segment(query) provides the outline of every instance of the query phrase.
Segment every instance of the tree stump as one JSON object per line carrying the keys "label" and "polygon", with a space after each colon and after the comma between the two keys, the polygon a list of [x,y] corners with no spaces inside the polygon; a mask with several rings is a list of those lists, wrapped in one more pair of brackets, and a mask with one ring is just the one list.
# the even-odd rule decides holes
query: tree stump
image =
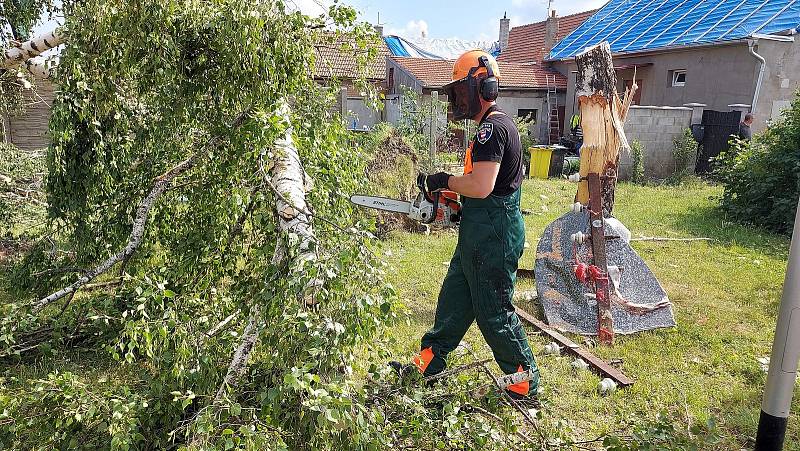
{"label": "tree stump", "polygon": [[588,207],[591,236],[593,264],[600,272],[594,281],[595,294],[597,303],[598,339],[603,344],[612,344],[614,336],[603,217],[611,216],[615,200],[615,188],[618,172],[620,152],[631,152],[623,129],[623,125],[636,88],[635,84],[626,92],[624,102],[617,93],[617,80],[609,44],[604,41],[576,56],[578,70],[576,80],[576,96],[578,100],[583,134],[583,144],[581,148],[580,181],[575,200]]}
{"label": "tree stump", "polygon": [[[603,212],[605,216],[610,216],[614,205],[614,195],[620,152],[629,152],[630,148],[623,129],[623,124],[635,87],[625,96],[625,101],[620,100],[616,88],[617,80],[609,44],[604,41],[576,56],[576,61],[578,68],[576,80],[576,96],[578,100],[583,134],[583,144],[581,148],[580,174],[583,179],[590,173],[599,174],[602,182]],[[579,184],[576,201],[584,205],[589,205],[589,189],[587,181],[583,180]]]}

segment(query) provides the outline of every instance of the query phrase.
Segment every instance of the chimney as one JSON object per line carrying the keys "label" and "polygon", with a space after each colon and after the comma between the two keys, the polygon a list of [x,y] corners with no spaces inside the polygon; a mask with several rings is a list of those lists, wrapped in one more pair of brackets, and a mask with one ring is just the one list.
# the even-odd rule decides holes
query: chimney
{"label": "chimney", "polygon": [[545,28],[544,55],[545,59],[552,49],[557,43],[558,30],[559,24],[559,19],[557,15],[555,10],[551,10],[551,12],[546,21]]}
{"label": "chimney", "polygon": [[500,20],[499,42],[500,50],[501,52],[507,48],[509,39],[510,23],[510,19],[507,18],[507,13],[504,13],[504,18]]}
{"label": "chimney", "polygon": [[384,29],[383,25],[374,25],[374,30],[378,33],[381,38],[384,37]]}

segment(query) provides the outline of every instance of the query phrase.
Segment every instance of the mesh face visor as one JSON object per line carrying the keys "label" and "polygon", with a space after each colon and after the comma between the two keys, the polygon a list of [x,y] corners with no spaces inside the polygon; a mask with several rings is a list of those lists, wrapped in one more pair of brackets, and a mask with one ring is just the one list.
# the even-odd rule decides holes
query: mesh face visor
{"label": "mesh face visor", "polygon": [[478,97],[478,92],[477,81],[473,76],[469,75],[468,76],[445,85],[443,89],[453,110],[454,120],[470,119],[480,112],[481,106]]}

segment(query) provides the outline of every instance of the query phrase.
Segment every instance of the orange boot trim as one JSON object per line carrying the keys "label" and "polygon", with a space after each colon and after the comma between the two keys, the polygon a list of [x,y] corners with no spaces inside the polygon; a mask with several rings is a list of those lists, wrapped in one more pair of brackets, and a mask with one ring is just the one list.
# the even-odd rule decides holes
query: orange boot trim
{"label": "orange boot trim", "polygon": [[434,356],[431,346],[422,350],[419,355],[418,355],[413,358],[413,362],[420,372],[420,373],[424,373],[428,366],[431,362]]}
{"label": "orange boot trim", "polygon": [[[529,391],[529,381],[524,381],[516,384],[510,385],[506,388],[515,393],[523,396],[527,396]],[[523,367],[520,365],[517,371],[520,372],[524,371]]]}

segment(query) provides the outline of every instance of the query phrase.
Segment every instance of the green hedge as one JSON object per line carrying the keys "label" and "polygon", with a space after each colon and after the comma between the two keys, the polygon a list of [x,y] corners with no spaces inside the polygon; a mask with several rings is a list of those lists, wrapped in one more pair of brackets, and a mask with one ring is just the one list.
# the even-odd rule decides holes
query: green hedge
{"label": "green hedge", "polygon": [[755,136],[751,142],[736,141],[729,152],[721,154],[716,161],[715,176],[725,188],[721,201],[722,208],[738,221],[763,226],[782,233],[791,233],[800,191],[800,94],[799,91],[790,108],[784,111],[780,119],[774,123],[764,132]]}

